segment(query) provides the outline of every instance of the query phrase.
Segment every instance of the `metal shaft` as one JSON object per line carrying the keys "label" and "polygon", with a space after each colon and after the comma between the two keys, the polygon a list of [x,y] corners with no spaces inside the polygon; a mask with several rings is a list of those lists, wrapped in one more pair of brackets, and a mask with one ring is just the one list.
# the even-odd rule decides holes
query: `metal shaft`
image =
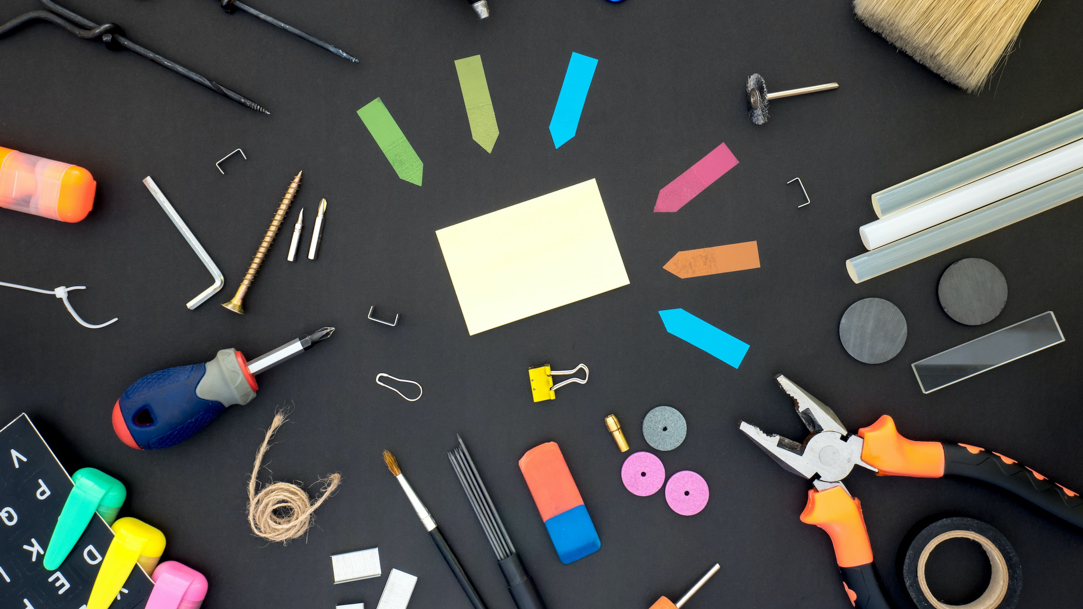
{"label": "metal shaft", "polygon": [[[125,48],[138,54],[191,80],[253,110],[267,114],[271,114],[260,105],[215,82],[172,61],[165,58],[134,42],[125,36],[111,31],[118,28],[112,24],[100,25],[49,0],[41,0],[44,6],[51,10],[55,15],[46,12],[38,11],[24,15],[3,26],[5,32],[33,19],[43,19],[63,27],[72,33],[86,39],[91,39],[108,36],[111,40]],[[73,23],[91,31],[79,32],[72,24]],[[66,23],[57,17],[58,14],[72,23]]]}
{"label": "metal shaft", "polygon": [[224,287],[224,276],[201,244],[164,195],[151,177],[147,175],[143,182],[153,196],[211,274],[214,279],[214,283],[200,294],[187,303],[187,308],[191,310],[195,309]]}
{"label": "metal shaft", "polygon": [[838,82],[807,87],[772,93],[768,93],[767,100],[771,100],[820,92],[839,88]]}
{"label": "metal shaft", "polygon": [[675,603],[676,607],[679,609],[715,575],[720,569],[720,565],[716,563],[712,569],[697,582],[680,600]]}
{"label": "metal shaft", "polygon": [[279,206],[273,219],[243,280],[234,297],[228,303],[223,303],[223,307],[239,314],[244,314],[243,300],[267,254],[288,211],[300,184],[302,173],[300,171],[293,180]]}
{"label": "metal shaft", "polygon": [[240,2],[234,1],[229,5],[243,11],[265,22],[275,26],[299,37],[338,56],[357,64],[359,60],[338,48],[328,43],[314,37],[298,29],[261,12],[247,5]]}

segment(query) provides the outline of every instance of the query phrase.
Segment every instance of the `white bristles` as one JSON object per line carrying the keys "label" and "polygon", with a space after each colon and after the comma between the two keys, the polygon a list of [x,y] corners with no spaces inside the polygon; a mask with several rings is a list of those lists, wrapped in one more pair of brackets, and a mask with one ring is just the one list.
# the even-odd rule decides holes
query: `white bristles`
{"label": "white bristles", "polygon": [[948,81],[971,93],[980,91],[1016,39],[1026,19],[1041,0],[854,0],[855,13],[868,27]]}

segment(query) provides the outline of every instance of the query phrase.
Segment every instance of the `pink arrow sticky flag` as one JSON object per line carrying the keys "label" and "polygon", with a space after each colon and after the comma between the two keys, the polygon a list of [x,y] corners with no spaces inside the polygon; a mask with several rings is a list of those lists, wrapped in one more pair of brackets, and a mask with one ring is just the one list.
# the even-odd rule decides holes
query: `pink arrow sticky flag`
{"label": "pink arrow sticky flag", "polygon": [[676,212],[732,168],[739,162],[726,145],[722,143],[717,147],[674,180],[660,190],[653,212]]}

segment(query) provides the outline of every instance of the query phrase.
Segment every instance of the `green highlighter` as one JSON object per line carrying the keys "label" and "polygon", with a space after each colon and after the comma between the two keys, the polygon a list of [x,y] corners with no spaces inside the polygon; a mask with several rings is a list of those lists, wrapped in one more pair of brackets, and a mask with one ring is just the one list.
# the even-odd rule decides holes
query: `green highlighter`
{"label": "green highlighter", "polygon": [[74,486],[65,503],[49,542],[43,561],[44,567],[51,571],[58,569],[67,557],[89,525],[96,511],[110,526],[116,520],[118,513],[126,498],[126,488],[121,482],[99,470],[92,468],[84,468],[75,472],[72,478]]}

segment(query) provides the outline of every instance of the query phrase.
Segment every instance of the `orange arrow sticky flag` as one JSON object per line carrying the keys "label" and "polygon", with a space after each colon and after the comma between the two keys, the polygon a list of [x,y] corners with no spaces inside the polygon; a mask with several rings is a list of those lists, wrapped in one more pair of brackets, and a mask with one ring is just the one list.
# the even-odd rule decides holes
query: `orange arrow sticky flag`
{"label": "orange arrow sticky flag", "polygon": [[664,265],[664,269],[683,279],[744,270],[759,268],[760,264],[757,241],[746,242],[694,250],[680,251]]}

